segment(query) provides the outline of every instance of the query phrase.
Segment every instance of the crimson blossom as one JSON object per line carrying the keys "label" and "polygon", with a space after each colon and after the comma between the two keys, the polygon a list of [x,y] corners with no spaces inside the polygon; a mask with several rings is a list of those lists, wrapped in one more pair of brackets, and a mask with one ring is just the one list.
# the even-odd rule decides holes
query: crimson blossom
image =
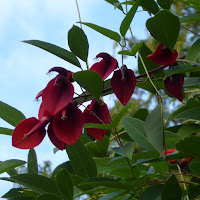
{"label": "crimson blossom", "polygon": [[[158,45],[154,53],[147,56],[148,59],[159,65],[163,65],[171,67],[169,68],[175,67],[179,64],[175,62],[178,56],[178,52],[174,49],[174,51],[173,52],[162,44],[158,44]],[[182,93],[184,82],[184,74],[176,74],[166,78],[164,81],[165,88],[169,93],[171,95],[176,98],[180,101],[182,102],[183,101],[183,97]]]}

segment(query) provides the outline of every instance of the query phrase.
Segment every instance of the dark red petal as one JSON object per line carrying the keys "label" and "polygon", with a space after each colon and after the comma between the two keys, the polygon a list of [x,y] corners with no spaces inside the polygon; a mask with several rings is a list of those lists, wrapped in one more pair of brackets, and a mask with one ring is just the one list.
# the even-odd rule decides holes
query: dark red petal
{"label": "dark red petal", "polygon": [[51,115],[45,108],[43,103],[41,103],[38,114],[38,119],[41,121],[44,116],[50,117]]}
{"label": "dark red petal", "polygon": [[176,164],[177,162],[177,160],[170,160],[170,164]]}
{"label": "dark red petal", "polygon": [[43,94],[43,90],[41,90],[36,96],[36,100],[38,100],[42,95]]}
{"label": "dark red petal", "polygon": [[68,70],[64,69],[66,68],[58,67],[55,67],[51,68],[48,72],[48,73],[53,72],[57,72],[61,75],[67,78],[67,80],[71,80],[72,76],[72,72]]}
{"label": "dark red petal", "polygon": [[185,158],[188,163],[193,159],[195,158],[193,157],[187,157],[189,158]]}
{"label": "dark red petal", "polygon": [[99,62],[96,63],[89,69],[98,73],[99,73],[103,80],[104,80],[118,67],[118,63],[117,60],[110,56],[109,54],[105,53],[101,53],[96,56],[98,59],[98,57],[102,57],[104,59]]}
{"label": "dark red petal", "polygon": [[[53,129],[55,134],[58,139],[67,144],[72,145],[76,142],[81,135],[82,133],[83,126],[85,122],[84,116],[80,109],[78,109],[75,103],[69,103],[69,104],[66,109],[66,112],[62,112],[57,113],[53,119],[52,124]],[[66,113],[66,115],[63,115],[63,113]]]}
{"label": "dark red petal", "polygon": [[175,49],[173,53],[172,53],[170,49],[166,48],[164,45],[160,44],[159,44],[156,49],[154,53],[147,56],[147,58],[154,62],[155,63],[159,65],[170,65],[174,64],[178,56],[178,53]]}
{"label": "dark red petal", "polygon": [[113,76],[111,80],[111,83],[112,89],[115,94],[119,100],[123,105],[126,105],[129,101],[135,89],[136,83],[136,78],[133,71],[129,69],[126,69],[125,75],[123,75],[125,77],[122,77],[122,76],[121,70],[119,70],[115,71]]}
{"label": "dark red petal", "polygon": [[182,102],[183,100],[182,92],[183,88],[184,80],[184,74],[176,74],[174,75],[173,75],[169,77],[164,80],[164,84],[166,89],[172,96],[176,98],[180,101]]}
{"label": "dark red petal", "polygon": [[52,123],[50,123],[48,127],[47,133],[48,133],[49,138],[54,145],[59,149],[62,150],[66,149],[66,144],[57,138],[52,127]]}
{"label": "dark red petal", "polygon": [[55,78],[51,80],[43,91],[42,98],[43,103],[46,110],[53,115],[54,115],[60,111],[67,106],[70,101],[72,100],[74,93],[74,88],[72,84],[64,77],[60,75]]}
{"label": "dark red petal", "polygon": [[[99,105],[97,101],[95,99],[93,100],[92,100],[91,104],[87,106],[88,107],[84,110],[85,122],[88,123],[94,123],[101,124],[104,122],[105,124],[109,124],[111,119],[110,116],[110,114],[107,105],[104,103],[103,105]],[[86,128],[86,129],[88,133],[89,134],[96,139],[101,140],[102,140],[107,131],[107,130],[102,129]]]}
{"label": "dark red petal", "polygon": [[31,149],[35,147],[41,143],[45,135],[46,131],[45,132],[45,127],[44,125],[40,127],[37,131],[32,134],[31,134],[28,136],[25,135],[29,133],[29,132],[41,123],[39,120],[33,117],[24,120],[19,123],[14,130],[12,136],[12,145],[15,147],[22,149]]}

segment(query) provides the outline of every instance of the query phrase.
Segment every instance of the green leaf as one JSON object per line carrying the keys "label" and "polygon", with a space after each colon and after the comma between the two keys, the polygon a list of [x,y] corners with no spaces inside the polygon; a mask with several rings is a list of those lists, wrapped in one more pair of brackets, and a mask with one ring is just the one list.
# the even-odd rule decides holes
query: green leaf
{"label": "green leaf", "polygon": [[111,130],[112,129],[112,125],[110,124],[102,124],[90,123],[86,123],[84,126],[84,128],[93,128],[102,129]]}
{"label": "green leaf", "polygon": [[126,34],[129,28],[135,14],[138,8],[139,5],[140,7],[141,0],[136,0],[136,2],[129,11],[126,15],[122,22],[120,26],[120,32],[123,37],[125,37]]}
{"label": "green leaf", "polygon": [[48,193],[44,193],[44,194],[37,196],[38,197],[34,200],[63,200],[57,196],[53,194]]}
{"label": "green leaf", "polygon": [[177,150],[185,153],[188,154],[193,157],[200,157],[200,137],[198,136],[192,136],[188,137],[184,138],[185,139],[181,141],[176,144],[176,148]]}
{"label": "green leaf", "polygon": [[149,141],[161,155],[163,152],[163,132],[163,120],[161,107],[159,104],[148,116],[145,121],[145,129],[147,136],[147,137]]}
{"label": "green leaf", "polygon": [[200,83],[200,77],[191,77],[188,79],[184,80],[184,88],[195,87],[199,87]]}
{"label": "green leaf", "polygon": [[158,11],[159,13],[159,8],[157,4],[154,0],[147,0],[149,1],[145,0],[142,0],[141,5],[143,8],[144,9],[154,14],[155,15]]}
{"label": "green leaf", "polygon": [[163,188],[162,195],[162,200],[180,200],[182,199],[181,188],[175,176],[173,174],[167,181],[164,186]]}
{"label": "green leaf", "polygon": [[85,70],[87,71],[82,71],[74,73],[73,72],[73,77],[76,82],[87,91],[88,91],[98,102],[103,88],[103,82],[102,78],[97,72],[89,70]]}
{"label": "green leaf", "polygon": [[108,29],[101,27],[91,23],[80,22],[80,23],[85,25],[100,33],[105,36],[118,42],[120,42],[121,38],[119,34],[118,33]]}
{"label": "green leaf", "polygon": [[56,176],[56,183],[59,190],[62,195],[68,200],[72,200],[73,198],[73,182],[68,171],[66,169],[62,169]]}
{"label": "green leaf", "polygon": [[157,0],[157,2],[161,8],[169,10],[171,6],[171,5],[173,2],[173,0]]}
{"label": "green leaf", "polygon": [[161,185],[153,185],[144,190],[144,191],[141,195],[138,200],[151,200],[149,199],[156,200],[161,200],[161,195],[163,187],[163,185],[159,184]]}
{"label": "green leaf", "polygon": [[200,55],[200,39],[196,40],[196,41],[191,47],[187,53],[186,58],[185,59],[190,61],[195,62],[196,60]]}
{"label": "green leaf", "polygon": [[125,129],[128,134],[133,140],[134,141],[142,147],[146,149],[147,150],[155,150],[151,143],[150,143],[146,137],[146,134],[144,130],[144,122],[138,119],[129,117],[123,117],[122,119],[122,123]]}
{"label": "green leaf", "polygon": [[28,158],[28,164],[27,169],[28,167],[28,173],[34,174],[38,174],[38,170],[37,157],[36,153],[34,149],[30,149],[29,151]]}
{"label": "green leaf", "polygon": [[81,182],[80,186],[87,186],[85,185],[90,186],[96,187],[99,186],[104,186],[112,188],[126,189],[124,190],[130,189],[130,185],[126,183],[122,183],[113,179],[109,178],[99,177],[97,178],[90,178],[82,182]]}
{"label": "green leaf", "polygon": [[198,132],[200,131],[200,125],[198,124],[186,124],[182,125],[180,129],[178,131],[179,136],[183,139],[185,138],[185,137]]}
{"label": "green leaf", "polygon": [[107,2],[113,5],[113,6],[117,5],[119,6],[116,7],[123,12],[123,7],[120,5],[117,4],[119,4],[121,3],[117,0],[104,0]]}
{"label": "green leaf", "polygon": [[111,123],[112,127],[116,127],[121,120],[122,118],[130,107],[131,107],[132,103],[128,103],[124,108],[123,106],[123,109],[116,115]]}
{"label": "green leaf", "polygon": [[160,161],[156,162],[152,162],[151,165],[152,166],[153,166],[155,172],[159,173],[160,174],[165,174],[169,169],[168,163],[165,161]]}
{"label": "green leaf", "polygon": [[151,18],[147,20],[146,25],[147,28],[154,39],[155,39],[160,43],[161,43],[173,51],[174,47],[178,37],[180,29],[180,25],[179,18],[170,12],[166,10],[163,10],[158,13],[158,14]]}
{"label": "green leaf", "polygon": [[105,135],[106,136],[104,136],[102,141],[97,140],[97,141],[88,142],[86,145],[87,149],[89,150],[93,157],[103,157],[107,156],[108,152],[109,142],[110,142],[110,138]]}
{"label": "green leaf", "polygon": [[41,41],[37,40],[26,40],[28,41],[23,41],[23,42],[33,45],[42,49],[57,56],[57,57],[61,58],[70,63],[80,68],[81,68],[80,64],[78,60],[75,55],[71,52],[67,50],[57,46],[56,45]]}
{"label": "green leaf", "polygon": [[189,110],[184,111],[175,117],[175,119],[180,119],[189,120],[187,119],[194,120],[200,120],[200,107],[196,107],[198,108],[187,109]]}
{"label": "green leaf", "polygon": [[194,13],[190,14],[186,16],[181,17],[180,19],[180,23],[189,22],[197,21],[200,20],[200,13]]}
{"label": "green leaf", "polygon": [[165,70],[165,74],[164,79],[166,79],[166,78],[175,74],[177,74],[189,72],[195,72],[200,71],[200,66],[194,66],[190,64],[181,64],[183,65],[178,65],[173,67],[170,69],[166,71]]}
{"label": "green leaf", "polygon": [[0,134],[9,135],[11,136],[13,132],[13,129],[11,129],[0,127]]}
{"label": "green leaf", "polygon": [[13,169],[26,163],[25,161],[15,159],[11,159],[9,160],[5,160],[7,161],[0,162],[0,173],[8,172],[9,171]]}
{"label": "green leaf", "polygon": [[74,25],[69,31],[68,34],[68,44],[70,48],[71,51],[77,56],[84,61],[87,62],[88,52],[89,46],[87,37],[82,29]]}
{"label": "green leaf", "polygon": [[127,192],[122,191],[124,192],[119,191],[121,192],[113,192],[106,195],[100,198],[99,200],[114,200],[118,198],[119,197],[124,196]]}
{"label": "green leaf", "polygon": [[80,140],[78,140],[73,146],[69,145],[67,145],[67,152],[73,169],[76,174],[83,177],[93,177],[97,176],[97,171],[96,164],[93,158],[86,148]]}
{"label": "green leaf", "polygon": [[25,116],[18,110],[5,103],[1,101],[0,102],[0,118],[1,118],[5,121],[14,126],[15,126],[20,122],[25,119]]}
{"label": "green leaf", "polygon": [[10,190],[8,192],[2,196],[2,198],[4,198],[8,199],[13,198],[17,196],[21,196],[23,191],[23,189],[21,188],[14,188]]}
{"label": "green leaf", "polygon": [[135,56],[136,54],[142,46],[143,44],[143,42],[139,42],[141,43],[138,43],[132,47],[131,51],[125,50],[119,51],[118,54],[121,54],[131,56]]}
{"label": "green leaf", "polygon": [[127,50],[122,50],[117,53],[119,54],[131,56],[136,56],[134,55],[129,51]]}
{"label": "green leaf", "polygon": [[144,121],[148,115],[149,114],[148,110],[144,108],[141,108],[137,110],[132,116],[134,118],[140,119],[140,120]]}
{"label": "green leaf", "polygon": [[197,176],[200,176],[200,161],[193,161],[189,163],[189,168],[192,172],[193,173]]}
{"label": "green leaf", "polygon": [[74,174],[73,168],[72,167],[70,161],[66,161],[68,162],[65,162],[57,166],[54,170],[52,174],[51,178],[55,178],[58,172],[62,170],[62,169],[66,169],[70,174]]}
{"label": "green leaf", "polygon": [[13,176],[6,180],[11,181],[13,181],[21,185],[25,186],[25,187],[34,191],[40,194],[47,193],[51,193],[59,196],[60,194],[56,186],[56,184],[54,180],[50,178],[45,177],[40,175],[32,174],[20,174],[15,176]]}
{"label": "green leaf", "polygon": [[[145,65],[146,66],[148,71],[152,70],[159,67],[160,66],[156,64],[147,58],[148,55],[152,54],[152,52],[145,44],[144,42],[139,50],[139,52]],[[145,73],[145,71],[143,65],[139,56],[138,57],[138,68],[139,74],[141,74]]]}
{"label": "green leaf", "polygon": [[134,151],[135,145],[133,142],[129,142],[131,143],[128,143],[122,146],[123,147],[118,147],[112,148],[113,151],[118,154],[124,157],[126,157],[130,159],[131,160],[132,160],[132,156]]}

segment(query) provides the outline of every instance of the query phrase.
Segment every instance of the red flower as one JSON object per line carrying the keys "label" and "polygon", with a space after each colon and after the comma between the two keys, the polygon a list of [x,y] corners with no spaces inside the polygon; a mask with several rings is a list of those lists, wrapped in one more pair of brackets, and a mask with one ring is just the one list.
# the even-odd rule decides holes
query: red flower
{"label": "red flower", "polygon": [[104,80],[118,67],[118,63],[117,60],[110,56],[109,54],[105,53],[101,53],[97,55],[96,58],[100,58],[98,57],[104,58],[99,62],[96,63],[89,69],[96,72],[102,77],[103,81]]}
{"label": "red flower", "polygon": [[147,58],[148,58],[155,63],[159,65],[170,65],[174,64],[178,56],[178,53],[175,49],[173,53],[172,53],[170,49],[169,49],[163,45],[162,44],[158,44],[158,45],[154,53],[147,56]]}
{"label": "red flower", "polygon": [[[174,153],[176,150],[177,149],[170,149],[166,151],[162,154],[166,155]],[[170,164],[176,164],[177,162],[177,160],[170,160]]]}
{"label": "red flower", "polygon": [[187,158],[183,158],[181,161],[181,165],[180,163],[181,168],[183,168],[187,166],[188,166],[189,162],[193,159],[195,158],[193,157],[189,157]]}
{"label": "red flower", "polygon": [[49,123],[50,120],[46,117],[42,118],[41,121],[33,117],[24,120],[19,123],[14,130],[12,136],[12,145],[15,147],[22,149],[31,149],[35,147],[40,144],[45,136],[46,133],[45,128],[46,124]]}
{"label": "red flower", "polygon": [[47,132],[50,140],[58,149],[62,150],[66,149],[66,144],[57,138],[57,136],[56,136],[52,127],[52,123],[50,123],[48,127],[48,128]]}
{"label": "red flower", "polygon": [[43,91],[42,94],[42,101],[46,110],[54,116],[55,115],[60,111],[67,106],[72,99],[74,94],[74,88],[70,81],[65,76],[59,75],[57,76],[51,80]]}
{"label": "red flower", "polygon": [[84,116],[80,109],[78,109],[76,104],[74,103],[69,103],[68,106],[61,111],[56,114],[53,119],[52,124],[53,130],[55,134],[56,137],[62,142],[67,144],[72,145],[76,142],[82,133],[83,126],[85,122]]}
{"label": "red flower", "polygon": [[184,74],[174,74],[176,75],[171,75],[173,76],[168,77],[164,80],[164,84],[166,89],[172,96],[176,98],[180,101],[182,102],[183,100],[182,92],[183,88],[184,80]]}
{"label": "red flower", "polygon": [[[90,105],[89,104],[85,110],[84,109],[85,122],[88,123],[94,123],[101,124],[106,123],[104,124],[109,124],[111,119],[110,116],[108,108],[106,104],[100,105],[99,104],[96,99],[93,99]],[[89,134],[96,139],[101,140],[102,140],[107,131],[107,130],[102,129],[86,128],[86,129],[88,133]]]}
{"label": "red flower", "polygon": [[115,94],[119,100],[123,105],[126,105],[129,101],[134,91],[136,84],[136,78],[133,71],[129,69],[124,65],[123,65],[120,70],[115,71],[113,76],[111,80],[111,83],[112,89]]}

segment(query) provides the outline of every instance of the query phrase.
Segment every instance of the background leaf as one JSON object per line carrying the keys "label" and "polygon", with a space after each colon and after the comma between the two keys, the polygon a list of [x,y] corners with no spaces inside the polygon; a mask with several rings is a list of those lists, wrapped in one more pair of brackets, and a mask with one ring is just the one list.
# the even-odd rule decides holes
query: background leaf
{"label": "background leaf", "polygon": [[178,182],[177,181],[176,177],[173,174],[167,181],[165,184],[163,188],[162,195],[162,200],[180,200],[182,199],[181,188]]}
{"label": "background leaf", "polygon": [[163,152],[163,122],[161,106],[159,104],[148,116],[145,121],[145,131],[149,140],[149,141],[161,155]]}
{"label": "background leaf", "polygon": [[[116,4],[120,4],[121,3],[117,0],[104,0],[107,2],[113,5],[114,7]],[[123,7],[120,5],[118,5],[117,8],[123,12]]]}
{"label": "background leaf", "polygon": [[200,39],[196,40],[196,41],[191,47],[187,53],[186,58],[185,59],[190,61],[195,62],[196,60],[200,55]]}
{"label": "background leaf", "polygon": [[0,162],[0,173],[8,172],[9,171],[13,169],[26,163],[25,161],[15,159],[11,159],[9,160],[5,160],[7,161]]}
{"label": "background leaf", "polygon": [[14,126],[15,126],[20,122],[25,119],[25,116],[22,114],[23,113],[13,107],[1,101],[0,102],[0,118],[1,118],[5,121]]}
{"label": "background leaf", "polygon": [[136,3],[134,4],[126,15],[122,22],[120,26],[120,32],[123,37],[125,37],[126,34],[129,28],[133,18],[137,10],[139,5],[140,5],[141,1],[142,0],[136,0]]}
{"label": "background leaf", "polygon": [[45,177],[40,175],[32,174],[20,174],[9,178],[8,180],[11,181],[13,181],[26,187],[27,188],[32,190],[40,194],[45,193],[51,193],[60,196],[60,194],[58,190],[55,182],[53,179]]}
{"label": "background leaf", "polygon": [[113,151],[118,154],[124,157],[126,157],[130,159],[131,160],[132,160],[132,156],[134,151],[135,144],[133,142],[129,142],[131,143],[128,143],[122,146],[123,147],[118,147],[112,148]]}
{"label": "background leaf", "polygon": [[61,194],[68,200],[72,200],[73,198],[73,182],[70,176],[70,175],[66,169],[62,169],[56,176],[56,183]]}
{"label": "background leaf", "polygon": [[47,193],[37,196],[36,200],[60,200],[62,199],[57,196],[53,194]]}
{"label": "background leaf", "polygon": [[100,33],[105,36],[118,42],[120,42],[121,38],[119,34],[118,33],[108,29],[101,27],[91,23],[80,22],[80,23],[85,25]]}
{"label": "background leaf", "polygon": [[200,120],[200,107],[196,108],[189,109],[187,110],[182,112],[175,117],[175,119],[180,119],[189,120],[187,119],[196,120]]}
{"label": "background leaf", "polygon": [[9,135],[11,136],[13,132],[13,129],[11,129],[0,127],[0,134]]}
{"label": "background leaf", "polygon": [[82,177],[94,177],[97,175],[97,171],[96,164],[93,158],[86,148],[80,140],[78,140],[73,146],[69,145],[67,145],[67,152],[73,169],[76,174]]}
{"label": "background leaf", "polygon": [[173,0],[157,0],[157,2],[161,8],[169,10],[171,6],[171,5],[173,2]]}
{"label": "background leaf", "polygon": [[69,31],[68,34],[68,44],[70,48],[71,51],[77,56],[81,59],[86,62],[87,61],[88,53],[89,46],[87,37],[82,29],[74,25]]}
{"label": "background leaf", "polygon": [[125,129],[128,134],[133,140],[134,141],[139,145],[147,150],[155,150],[151,143],[150,143],[146,137],[146,134],[144,130],[144,122],[138,119],[133,118],[129,117],[123,117],[122,119],[122,123]]}
{"label": "background leaf", "polygon": [[193,13],[191,14],[190,14],[186,16],[180,17],[180,23],[189,22],[197,21],[200,20],[200,13]]}
{"label": "background leaf", "polygon": [[159,8],[157,4],[154,0],[147,0],[149,1],[145,0],[142,0],[141,2],[141,6],[144,7],[142,8],[154,14],[155,15],[159,10]]}
{"label": "background leaf", "polygon": [[41,41],[37,40],[27,40],[22,42],[33,45],[42,49],[57,56],[58,57],[59,57],[72,64],[80,68],[81,68],[80,64],[78,60],[74,54],[72,52],[68,51],[67,50],[57,46],[56,45]]}
{"label": "background leaf", "polygon": [[200,66],[194,66],[190,64],[181,64],[183,65],[178,65],[173,67],[170,69],[165,71],[165,74],[164,79],[165,79],[170,76],[176,74],[184,73],[189,72],[195,72],[200,71]]}
{"label": "background leaf", "polygon": [[84,71],[82,71],[74,73],[73,72],[73,77],[76,82],[87,91],[88,91],[98,102],[103,88],[103,81],[101,76],[96,72],[88,70]]}
{"label": "background leaf", "polygon": [[34,149],[30,149],[28,155],[28,164],[27,169],[28,167],[28,173],[34,174],[38,174],[38,170],[37,157],[36,153]]}
{"label": "background leaf", "polygon": [[155,16],[147,20],[146,25],[146,26],[153,38],[157,40],[160,44],[161,43],[173,51],[174,47],[178,37],[180,29],[180,25],[179,18],[170,12],[166,10],[163,10],[159,12]]}

